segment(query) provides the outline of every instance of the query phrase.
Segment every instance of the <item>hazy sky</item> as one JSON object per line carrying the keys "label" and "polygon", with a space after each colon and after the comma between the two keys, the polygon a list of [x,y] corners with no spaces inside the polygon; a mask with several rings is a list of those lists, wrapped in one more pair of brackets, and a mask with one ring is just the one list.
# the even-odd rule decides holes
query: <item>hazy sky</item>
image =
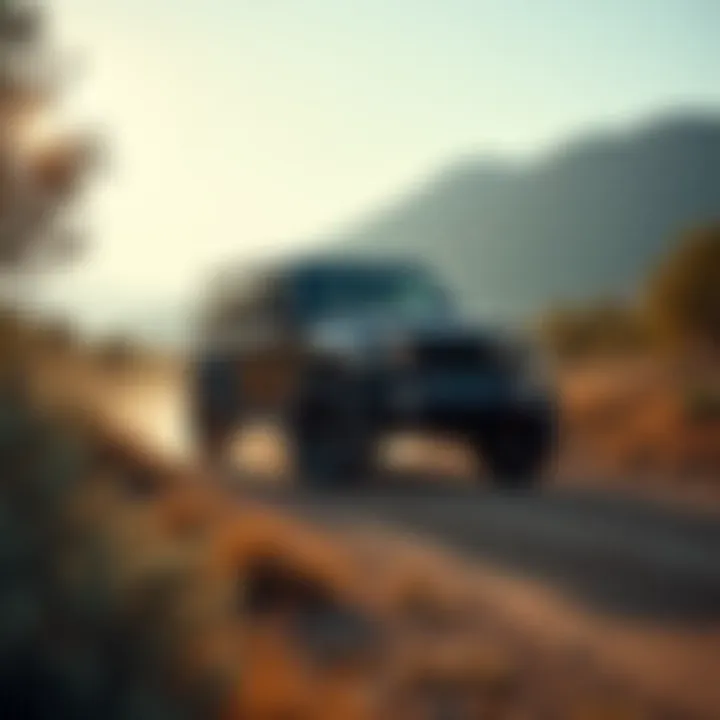
{"label": "hazy sky", "polygon": [[111,167],[97,185],[87,209],[96,246],[92,257],[71,282],[74,295],[170,298],[197,280],[199,267],[210,259],[284,246],[350,220],[466,153],[532,154],[576,132],[643,119],[671,107],[720,106],[720,42],[720,2],[716,0],[223,0],[55,0],[56,17],[63,42],[82,53],[87,64],[68,106],[78,117],[100,121],[109,140]]}

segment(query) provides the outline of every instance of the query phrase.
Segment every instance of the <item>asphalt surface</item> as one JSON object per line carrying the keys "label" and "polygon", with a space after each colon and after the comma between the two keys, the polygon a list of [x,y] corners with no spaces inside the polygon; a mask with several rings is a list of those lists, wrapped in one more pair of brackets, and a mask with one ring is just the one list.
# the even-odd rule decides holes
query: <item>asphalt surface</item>
{"label": "asphalt surface", "polygon": [[588,606],[606,613],[637,618],[661,619],[684,624],[720,620],[720,517],[696,514],[607,494],[542,490],[512,494],[477,489],[428,487],[420,485],[380,486],[351,491],[332,490],[264,491],[256,493],[260,499],[324,526],[362,525],[371,521],[413,533],[469,557],[499,566],[516,574],[543,581]]}

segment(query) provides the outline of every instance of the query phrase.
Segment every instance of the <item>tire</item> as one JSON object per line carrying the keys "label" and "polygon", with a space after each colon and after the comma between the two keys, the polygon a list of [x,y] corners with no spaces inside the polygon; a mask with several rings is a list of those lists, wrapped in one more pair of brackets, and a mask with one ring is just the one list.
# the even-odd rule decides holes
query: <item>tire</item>
{"label": "tire", "polygon": [[518,490],[528,490],[538,485],[543,481],[552,452],[553,444],[550,424],[522,423],[516,425],[501,423],[486,431],[476,442],[477,450],[485,466],[489,470],[493,486],[499,489]]}
{"label": "tire", "polygon": [[302,487],[344,488],[356,488],[366,483],[373,471],[376,434],[364,413],[355,401],[356,395],[351,388],[335,386],[333,392],[318,393],[317,388],[307,387],[290,412],[286,425],[293,457],[297,482]]}
{"label": "tire", "polygon": [[193,432],[198,452],[204,466],[213,467],[221,465],[225,457],[226,450],[231,437],[239,428],[239,422],[230,422],[223,418],[195,416]]}
{"label": "tire", "polygon": [[212,466],[222,463],[228,443],[242,421],[243,411],[238,379],[231,359],[226,358],[201,359],[193,370],[191,393],[191,425],[194,438],[203,463]]}
{"label": "tire", "polygon": [[298,432],[293,443],[296,474],[299,486],[312,488],[341,489],[356,488],[362,486],[370,473],[372,464],[364,451],[358,449],[349,443],[323,436],[308,437],[306,433]]}

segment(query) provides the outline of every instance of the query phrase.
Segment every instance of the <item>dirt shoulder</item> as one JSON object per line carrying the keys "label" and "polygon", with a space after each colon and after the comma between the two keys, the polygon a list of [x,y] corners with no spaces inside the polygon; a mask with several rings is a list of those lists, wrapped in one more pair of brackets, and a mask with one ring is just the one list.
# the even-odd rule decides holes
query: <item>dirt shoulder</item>
{"label": "dirt shoulder", "polygon": [[720,367],[714,364],[675,366],[655,360],[597,362],[566,368],[559,373],[563,407],[562,446],[554,483],[560,486],[601,488],[713,512],[720,512]]}
{"label": "dirt shoulder", "polygon": [[682,717],[713,717],[720,707],[720,692],[711,675],[720,657],[720,624],[691,629],[671,626],[667,624],[624,620],[593,613],[544,585],[515,576],[490,565],[466,561],[454,554],[425,546],[419,538],[404,539],[388,531],[358,529],[345,537],[356,552],[373,556],[375,589],[391,614],[396,607],[418,607],[426,622],[445,628],[440,644],[454,642],[465,647],[469,665],[473,648],[485,648],[484,661],[513,666],[523,679],[523,691],[532,694],[535,707],[545,707],[548,703],[570,708],[587,705],[589,718],[594,703],[603,708],[609,693],[634,717],[660,717],[674,709]]}
{"label": "dirt shoulder", "polygon": [[[250,623],[245,641],[249,649],[243,667],[244,692],[240,694],[232,717],[267,717],[269,712],[307,718],[431,718],[446,707],[463,708],[459,717],[536,718],[714,718],[720,707],[720,692],[711,672],[720,660],[720,627],[706,626],[695,631],[663,624],[631,623],[591,613],[545,587],[465,559],[415,537],[377,526],[351,527],[332,533],[317,530],[295,519],[249,502],[239,502],[232,524],[232,561],[245,568],[250,560],[274,554],[284,559],[308,587],[326,588],[339,605],[369,618],[373,627],[382,628],[381,651],[361,661],[319,667],[309,660],[313,635],[299,643],[294,628],[304,600],[289,610],[268,613]],[[98,396],[97,387],[88,389],[96,410],[114,407],[113,424],[125,426],[127,444],[142,443],[148,452],[156,451],[166,459],[173,454],[172,448],[147,433],[157,420],[149,405],[128,393],[128,386]],[[178,410],[159,404],[169,416]],[[156,389],[149,383],[143,391],[152,394]],[[167,429],[166,439],[179,438]]]}

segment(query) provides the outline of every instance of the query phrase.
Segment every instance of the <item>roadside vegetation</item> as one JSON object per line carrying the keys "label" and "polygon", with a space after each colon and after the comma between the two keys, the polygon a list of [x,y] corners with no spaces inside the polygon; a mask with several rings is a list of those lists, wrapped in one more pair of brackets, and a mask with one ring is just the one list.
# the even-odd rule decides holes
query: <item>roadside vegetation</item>
{"label": "roadside vegetation", "polygon": [[9,718],[204,719],[247,720],[274,718],[381,720],[432,718],[448,713],[460,719],[534,717],[539,707],[561,720],[592,718],[651,720],[672,711],[679,717],[694,718],[695,693],[670,697],[625,675],[623,669],[594,655],[593,646],[549,636],[537,637],[505,615],[503,608],[513,590],[503,591],[501,604],[488,590],[488,580],[458,560],[423,546],[421,542],[377,530],[317,531],[219,487],[213,478],[162,455],[77,405],[78,397],[48,406],[27,388],[5,386],[0,394],[0,461],[5,469],[0,485],[0,662],[0,703]]}
{"label": "roadside vegetation", "polygon": [[553,308],[540,318],[538,330],[549,349],[561,360],[570,361],[615,357],[624,358],[641,355],[663,355],[695,362],[718,363],[720,358],[720,223],[695,229],[680,237],[674,248],[651,273],[638,293],[624,302],[616,299]]}
{"label": "roadside vegetation", "polygon": [[720,293],[720,225],[712,224],[687,231],[653,271],[635,297],[623,303],[616,300],[556,308],[539,320],[540,336],[557,361],[564,412],[564,447],[561,463],[561,482],[580,477],[604,483],[615,482],[648,490],[673,488],[679,497],[699,491],[702,499],[720,500]]}

